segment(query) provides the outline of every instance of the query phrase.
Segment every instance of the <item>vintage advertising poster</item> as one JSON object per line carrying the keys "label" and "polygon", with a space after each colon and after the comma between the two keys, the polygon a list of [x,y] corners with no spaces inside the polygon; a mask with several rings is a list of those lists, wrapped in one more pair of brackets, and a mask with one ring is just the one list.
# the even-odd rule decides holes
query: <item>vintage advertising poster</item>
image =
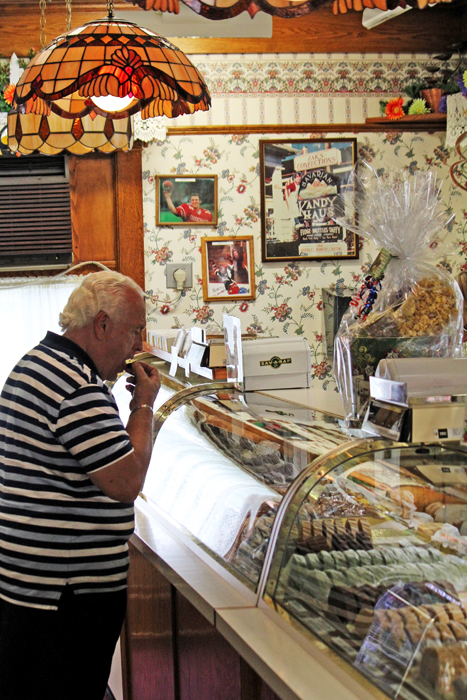
{"label": "vintage advertising poster", "polygon": [[261,193],[262,197],[262,258],[263,262],[302,259],[358,258],[357,236],[335,222],[333,217],[342,216],[344,205],[343,195],[351,189],[351,174],[355,164],[356,139],[335,139],[291,140],[260,140]]}

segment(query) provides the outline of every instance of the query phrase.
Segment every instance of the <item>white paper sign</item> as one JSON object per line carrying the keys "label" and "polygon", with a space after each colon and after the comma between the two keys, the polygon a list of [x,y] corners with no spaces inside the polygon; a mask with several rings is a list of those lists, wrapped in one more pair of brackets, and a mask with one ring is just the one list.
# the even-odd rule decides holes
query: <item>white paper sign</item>
{"label": "white paper sign", "polygon": [[176,346],[172,346],[171,353],[171,363],[169,373],[170,376],[175,376],[177,370],[178,364],[178,354]]}

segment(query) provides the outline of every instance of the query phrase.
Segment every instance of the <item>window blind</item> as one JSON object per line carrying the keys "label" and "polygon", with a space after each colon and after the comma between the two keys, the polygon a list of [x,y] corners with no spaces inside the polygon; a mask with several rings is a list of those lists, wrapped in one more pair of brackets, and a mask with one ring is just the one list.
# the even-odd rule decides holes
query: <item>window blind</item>
{"label": "window blind", "polygon": [[72,261],[72,232],[69,182],[65,156],[44,156],[39,154],[28,156],[1,156],[0,161],[0,270],[50,269],[56,267],[67,267]]}

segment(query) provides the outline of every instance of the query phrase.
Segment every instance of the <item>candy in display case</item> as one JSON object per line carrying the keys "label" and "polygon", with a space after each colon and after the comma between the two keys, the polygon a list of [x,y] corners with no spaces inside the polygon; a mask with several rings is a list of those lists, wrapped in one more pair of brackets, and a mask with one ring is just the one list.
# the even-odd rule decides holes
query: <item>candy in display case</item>
{"label": "candy in display case", "polygon": [[294,485],[289,504],[277,533],[264,596],[267,603],[312,639],[317,638],[363,674],[390,697],[457,700],[464,698],[467,685],[467,526],[467,453],[458,448],[438,445],[408,445],[370,440],[335,450],[332,456],[319,460]]}

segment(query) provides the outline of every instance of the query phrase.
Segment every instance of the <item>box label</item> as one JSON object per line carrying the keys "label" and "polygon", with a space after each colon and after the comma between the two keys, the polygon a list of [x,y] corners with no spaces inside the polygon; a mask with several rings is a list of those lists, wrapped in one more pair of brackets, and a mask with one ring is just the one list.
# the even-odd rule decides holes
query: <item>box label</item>
{"label": "box label", "polygon": [[280,368],[282,364],[292,364],[292,358],[281,358],[274,356],[269,360],[260,361],[260,366],[270,366],[274,369]]}

